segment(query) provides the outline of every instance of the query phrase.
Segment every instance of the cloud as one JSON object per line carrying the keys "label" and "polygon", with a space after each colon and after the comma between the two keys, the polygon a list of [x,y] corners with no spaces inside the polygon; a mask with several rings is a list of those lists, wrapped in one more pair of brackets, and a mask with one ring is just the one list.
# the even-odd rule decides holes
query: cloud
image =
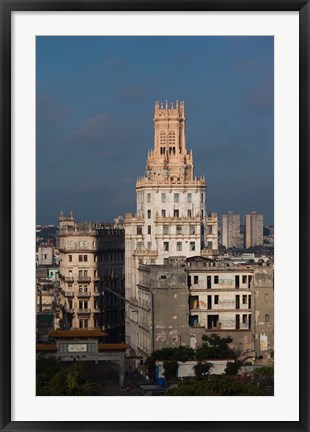
{"label": "cloud", "polygon": [[121,96],[125,101],[126,102],[140,102],[140,101],[145,99],[147,95],[147,89],[145,85],[143,84],[131,84],[133,85],[128,85],[121,88],[120,92]]}
{"label": "cloud", "polygon": [[263,112],[273,110],[274,106],[274,83],[273,79],[267,79],[259,83],[256,87],[251,89],[245,96],[245,101],[247,106],[259,112]]}
{"label": "cloud", "polygon": [[38,127],[54,126],[62,122],[72,114],[73,109],[67,105],[62,104],[58,103],[56,99],[52,94],[46,93],[38,93],[36,101],[36,118]]}

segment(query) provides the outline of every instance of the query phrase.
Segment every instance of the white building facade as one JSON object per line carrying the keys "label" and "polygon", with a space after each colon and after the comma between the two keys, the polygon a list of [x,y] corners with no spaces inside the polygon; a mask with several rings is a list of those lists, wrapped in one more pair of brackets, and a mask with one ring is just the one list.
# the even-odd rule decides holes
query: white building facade
{"label": "white building facade", "polygon": [[[135,353],[139,355],[139,331],[140,317],[144,311],[139,307],[138,276],[138,265],[143,264],[165,264],[170,256],[198,256],[205,247],[206,231],[206,182],[204,177],[195,177],[192,152],[186,150],[185,117],[184,102],[168,107],[168,101],[165,105],[155,102],[154,126],[155,130],[154,141],[154,149],[149,151],[146,166],[146,175],[138,179],[136,185],[136,215],[129,214],[125,215],[125,285],[126,307],[126,341]],[[209,225],[216,224],[215,230],[209,229],[212,234],[212,245],[217,248],[217,216],[209,219]]]}

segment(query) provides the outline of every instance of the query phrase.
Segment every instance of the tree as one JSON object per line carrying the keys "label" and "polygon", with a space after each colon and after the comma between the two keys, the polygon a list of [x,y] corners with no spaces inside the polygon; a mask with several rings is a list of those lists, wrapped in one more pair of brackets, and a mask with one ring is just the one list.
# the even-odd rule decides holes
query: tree
{"label": "tree", "polygon": [[170,380],[176,379],[176,377],[178,366],[178,362],[175,360],[166,360],[163,362],[164,374],[164,375],[167,381]]}
{"label": "tree", "polygon": [[249,383],[244,383],[238,380],[237,377],[222,375],[220,376],[213,376],[208,380],[183,382],[179,384],[177,388],[169,390],[165,395],[170,396],[261,396],[261,391],[256,386],[255,384]]}
{"label": "tree", "polygon": [[273,367],[268,367],[264,366],[266,367],[261,367],[254,369],[253,375],[254,377],[254,381],[259,389],[261,390],[262,394],[266,396],[273,395],[274,391],[274,371]]}
{"label": "tree", "polygon": [[197,362],[197,364],[193,367],[195,372],[195,375],[198,380],[201,380],[209,377],[210,371],[213,366],[213,363],[207,362]]}
{"label": "tree", "polygon": [[208,359],[233,359],[237,357],[237,355],[234,350],[233,350],[227,345],[233,341],[232,337],[222,338],[216,334],[212,334],[211,336],[203,335],[202,339],[204,342],[201,347],[196,350],[196,360],[201,361]]}
{"label": "tree", "polygon": [[242,362],[237,360],[236,360],[232,362],[227,362],[225,370],[225,374],[228,375],[237,375],[239,371],[241,366],[242,366]]}

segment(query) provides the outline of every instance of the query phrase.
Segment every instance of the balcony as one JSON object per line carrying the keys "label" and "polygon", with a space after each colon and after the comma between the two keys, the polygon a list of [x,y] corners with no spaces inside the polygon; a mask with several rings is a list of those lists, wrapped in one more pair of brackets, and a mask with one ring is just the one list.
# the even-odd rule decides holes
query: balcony
{"label": "balcony", "polygon": [[77,312],[78,315],[89,315],[91,314],[91,310],[89,309],[78,309]]}
{"label": "balcony", "polygon": [[80,298],[90,298],[91,296],[90,292],[80,292],[76,295]]}
{"label": "balcony", "polygon": [[91,280],[91,278],[87,276],[78,276],[78,282],[85,283],[89,283]]}
{"label": "balcony", "polygon": [[70,308],[66,306],[64,306],[64,311],[68,314],[74,314],[74,309]]}
{"label": "balcony", "polygon": [[74,292],[70,291],[64,291],[64,293],[65,297],[69,298],[73,298],[74,296]]}
{"label": "balcony", "polygon": [[157,250],[145,249],[135,249],[133,255],[140,256],[151,256],[156,257],[158,255],[158,251]]}
{"label": "balcony", "polygon": [[74,282],[74,278],[72,277],[65,277],[65,282],[69,283],[73,283]]}

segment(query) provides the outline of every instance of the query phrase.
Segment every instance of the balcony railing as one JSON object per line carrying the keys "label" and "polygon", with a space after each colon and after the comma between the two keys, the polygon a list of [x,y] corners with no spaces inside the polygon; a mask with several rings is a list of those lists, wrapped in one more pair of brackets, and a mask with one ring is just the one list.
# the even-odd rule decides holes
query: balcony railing
{"label": "balcony railing", "polygon": [[70,291],[64,291],[65,298],[66,297],[70,298],[74,297],[74,292]]}
{"label": "balcony railing", "polygon": [[90,315],[91,311],[90,309],[78,309],[77,313],[80,315]]}
{"label": "balcony railing", "polygon": [[91,279],[90,277],[86,276],[78,276],[78,282],[87,282],[89,283]]}
{"label": "balcony railing", "polygon": [[80,292],[76,295],[78,295],[78,297],[85,298],[90,298],[91,294],[88,292]]}
{"label": "balcony railing", "polygon": [[69,283],[73,283],[74,282],[74,278],[72,277],[65,277],[65,282]]}

